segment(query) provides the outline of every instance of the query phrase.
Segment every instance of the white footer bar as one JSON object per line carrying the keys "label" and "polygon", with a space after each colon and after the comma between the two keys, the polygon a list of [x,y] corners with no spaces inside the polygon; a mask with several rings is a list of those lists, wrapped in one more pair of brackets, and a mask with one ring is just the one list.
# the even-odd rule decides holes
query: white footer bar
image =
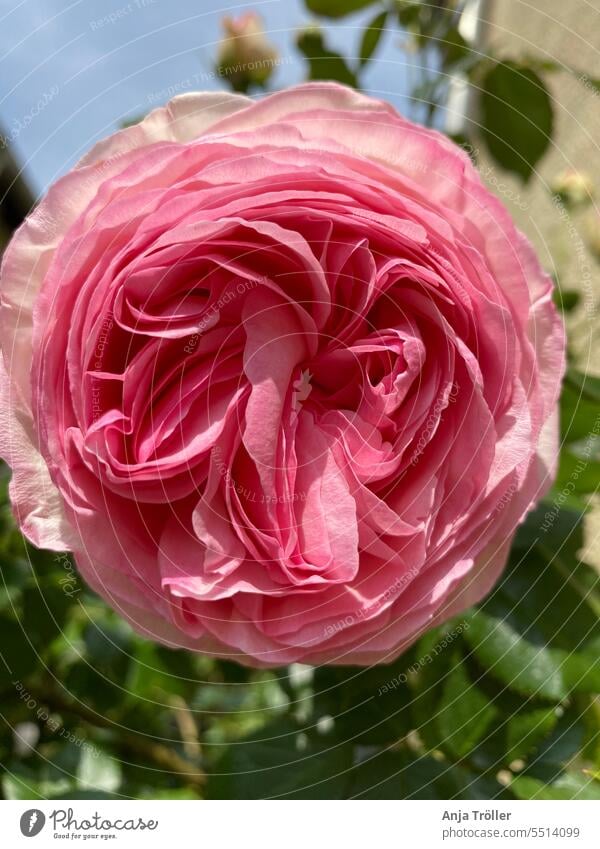
{"label": "white footer bar", "polygon": [[489,846],[594,849],[600,848],[600,802],[576,801],[488,802],[400,801],[164,801],[96,801],[87,799],[56,801],[7,801],[0,803],[0,844],[8,849],[20,846],[40,847],[72,844],[154,847],[173,849],[191,845],[203,849],[337,849],[364,849],[417,847],[485,847]]}

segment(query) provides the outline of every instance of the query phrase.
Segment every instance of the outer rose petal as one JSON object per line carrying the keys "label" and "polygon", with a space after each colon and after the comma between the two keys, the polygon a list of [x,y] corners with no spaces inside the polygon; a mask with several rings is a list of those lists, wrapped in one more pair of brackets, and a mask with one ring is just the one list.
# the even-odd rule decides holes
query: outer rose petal
{"label": "outer rose petal", "polygon": [[59,551],[71,548],[78,539],[64,518],[60,494],[52,482],[45,462],[32,442],[30,421],[25,413],[22,421],[10,393],[11,385],[3,363],[0,357],[0,453],[13,469],[13,475],[9,488],[10,497],[14,507],[16,519],[23,533],[37,546]]}

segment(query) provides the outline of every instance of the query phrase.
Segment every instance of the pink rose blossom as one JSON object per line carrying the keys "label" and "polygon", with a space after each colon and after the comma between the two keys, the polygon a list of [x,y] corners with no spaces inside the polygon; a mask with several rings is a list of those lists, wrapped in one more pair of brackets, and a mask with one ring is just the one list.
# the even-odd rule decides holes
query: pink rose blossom
{"label": "pink rose blossom", "polygon": [[75,169],[55,184],[11,241],[2,265],[2,454],[12,467],[11,498],[21,530],[37,546],[74,552],[79,570],[91,586],[141,633],[153,639],[258,666],[276,666],[291,662],[353,664],[389,662],[421,633],[482,598],[498,580],[517,524],[549,485],[557,453],[555,409],[564,360],[563,328],[551,302],[551,283],[501,203],[484,188],[468,157],[445,137],[401,118],[390,106],[335,84],[309,84],[256,101],[224,93],[186,94],[94,147]]}

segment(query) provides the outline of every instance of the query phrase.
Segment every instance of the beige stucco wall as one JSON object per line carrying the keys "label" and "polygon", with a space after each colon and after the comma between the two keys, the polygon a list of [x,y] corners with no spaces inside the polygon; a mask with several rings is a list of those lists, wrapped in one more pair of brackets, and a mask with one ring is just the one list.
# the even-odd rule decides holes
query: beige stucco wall
{"label": "beige stucco wall", "polygon": [[[598,240],[600,244],[600,92],[579,75],[600,79],[600,0],[491,0],[488,9],[489,24],[485,27],[487,48],[497,57],[517,59],[532,55],[572,69],[543,74],[551,92],[554,104],[555,129],[550,147],[527,186],[498,169],[493,170],[488,181],[496,192],[501,186],[505,202],[521,228],[535,244],[546,268],[555,274],[562,288],[577,289],[582,293],[582,301],[576,312],[569,317],[570,342],[582,369],[600,376],[600,259],[588,250],[589,235],[597,214]],[[549,187],[560,172],[571,168],[585,171],[592,179],[596,193],[596,202],[588,209],[568,214],[553,203]],[[600,499],[596,499],[596,506],[586,524],[586,549],[583,556],[600,568]],[[483,155],[483,170],[494,165]]]}

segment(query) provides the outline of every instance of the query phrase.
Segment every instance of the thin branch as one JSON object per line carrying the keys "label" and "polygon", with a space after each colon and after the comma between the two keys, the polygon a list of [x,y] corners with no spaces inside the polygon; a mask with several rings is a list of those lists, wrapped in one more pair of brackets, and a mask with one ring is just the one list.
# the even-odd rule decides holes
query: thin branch
{"label": "thin branch", "polygon": [[[206,782],[206,774],[197,766],[190,762],[166,745],[148,739],[141,734],[134,736],[130,730],[125,735],[120,728],[121,733],[116,745],[138,755],[146,761],[167,772],[175,774],[196,790],[203,788]],[[32,691],[31,695],[58,713],[67,713],[77,717],[89,725],[114,731],[118,726],[113,721],[81,704],[66,699],[59,693],[53,690],[42,693],[37,693]]]}

